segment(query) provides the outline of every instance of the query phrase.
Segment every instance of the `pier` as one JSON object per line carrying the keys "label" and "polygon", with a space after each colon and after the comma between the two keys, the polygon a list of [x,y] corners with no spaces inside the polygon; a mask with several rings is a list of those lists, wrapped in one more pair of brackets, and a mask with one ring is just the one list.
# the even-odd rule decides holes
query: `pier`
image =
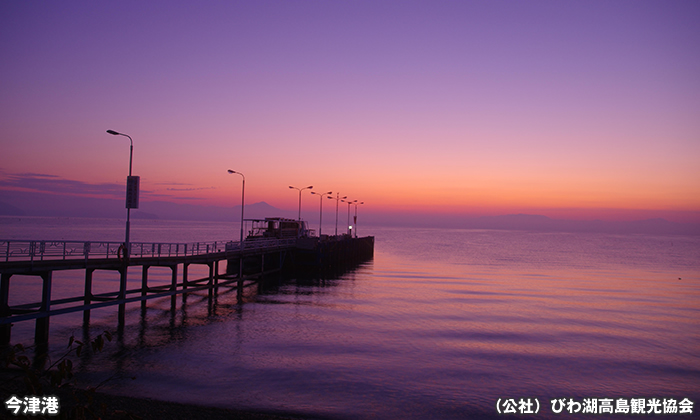
{"label": "pier", "polygon": [[[171,305],[174,311],[176,295],[208,289],[210,299],[222,286],[235,287],[241,294],[244,287],[257,282],[272,274],[287,275],[301,273],[320,276],[335,275],[373,257],[374,237],[354,238],[346,235],[320,237],[302,236],[296,237],[258,238],[254,240],[188,243],[130,243],[130,253],[126,255],[124,244],[119,242],[63,241],[30,241],[0,240],[0,345],[10,345],[12,323],[35,319],[35,342],[37,348],[48,345],[50,316],[82,311],[84,324],[90,324],[90,310],[118,304],[118,322],[120,327],[124,326],[126,303],[140,302],[144,308],[148,299],[172,296]],[[79,296],[57,299],[52,298],[53,273],[61,270],[79,270],[84,272],[84,290]],[[41,293],[33,303],[10,306],[11,280],[14,275],[41,277]],[[92,281],[95,270],[117,271],[120,277],[118,290],[104,293],[93,293]],[[148,276],[150,267],[167,267],[171,273],[171,281],[168,285],[148,286]],[[127,272],[129,267],[141,267],[141,287],[127,289]],[[189,278],[188,267],[193,264],[208,266],[208,276],[201,278]]]}

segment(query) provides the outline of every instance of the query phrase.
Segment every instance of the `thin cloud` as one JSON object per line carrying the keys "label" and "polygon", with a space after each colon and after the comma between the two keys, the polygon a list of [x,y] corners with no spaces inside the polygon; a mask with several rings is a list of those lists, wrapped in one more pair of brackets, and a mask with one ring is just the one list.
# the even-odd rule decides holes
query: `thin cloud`
{"label": "thin cloud", "polygon": [[22,173],[13,175],[21,177],[44,178],[56,178],[56,179],[60,178],[59,176],[55,175],[48,174],[30,173]]}
{"label": "thin cloud", "polygon": [[189,183],[170,182],[158,182],[160,183],[156,183],[153,185],[163,186],[167,185],[168,186],[174,185],[175,186],[190,186],[195,184]]}
{"label": "thin cloud", "polygon": [[216,187],[194,187],[192,188],[166,188],[167,191],[190,191],[207,190],[216,189]]}
{"label": "thin cloud", "polygon": [[[5,174],[4,179],[0,179],[0,190],[16,190],[64,195],[87,196],[122,199],[125,193],[125,185],[121,183],[100,183],[94,184],[81,181],[66,179],[56,175],[35,173],[20,173],[16,174]],[[189,187],[181,188],[171,187],[164,190],[148,190],[140,189],[141,197],[159,198],[183,200],[201,200],[201,197],[185,197],[169,193],[217,189],[214,187]],[[193,185],[191,184],[164,183],[160,185]]]}
{"label": "thin cloud", "polygon": [[47,174],[24,173],[20,174],[8,174],[5,179],[0,180],[0,189],[15,189],[58,194],[85,195],[97,195],[101,196],[110,195],[123,195],[125,187],[121,184],[109,183],[105,183],[93,184],[80,181],[65,179],[55,175]]}

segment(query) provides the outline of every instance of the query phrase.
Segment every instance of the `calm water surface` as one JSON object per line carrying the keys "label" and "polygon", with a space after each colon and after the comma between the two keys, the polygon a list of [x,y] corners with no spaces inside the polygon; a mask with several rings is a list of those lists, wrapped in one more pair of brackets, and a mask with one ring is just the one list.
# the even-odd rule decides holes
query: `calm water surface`
{"label": "calm water surface", "polygon": [[[448,419],[495,416],[498,398],[539,398],[544,414],[550,413],[550,398],[688,398],[700,404],[700,237],[671,236],[547,233],[484,230],[406,229],[364,227],[362,233],[376,236],[374,260],[335,280],[273,280],[265,287],[249,287],[241,304],[234,293],[221,293],[211,305],[205,294],[178,297],[176,313],[170,311],[170,299],[151,303],[144,314],[137,303],[129,307],[125,336],[105,353],[84,359],[83,379],[100,381],[117,370],[119,376],[104,387],[111,392],[216,406],[306,413],[346,419]],[[20,235],[21,231],[34,238],[105,239],[122,240],[123,221],[76,219],[29,221],[0,224],[0,236]],[[135,241],[191,241],[236,238],[238,230],[230,224],[135,221],[132,235]],[[52,341],[62,343],[71,333],[80,334],[80,314],[52,318]],[[60,295],[82,290],[82,271],[53,277]],[[116,309],[93,311],[92,332],[116,328]],[[28,299],[33,287],[13,279],[11,299]],[[97,288],[116,291],[117,276],[109,272],[95,282]],[[152,283],[169,283],[169,270],[152,269]],[[13,339],[31,337],[32,323],[13,329]],[[140,281],[140,270],[128,273],[135,284]]]}

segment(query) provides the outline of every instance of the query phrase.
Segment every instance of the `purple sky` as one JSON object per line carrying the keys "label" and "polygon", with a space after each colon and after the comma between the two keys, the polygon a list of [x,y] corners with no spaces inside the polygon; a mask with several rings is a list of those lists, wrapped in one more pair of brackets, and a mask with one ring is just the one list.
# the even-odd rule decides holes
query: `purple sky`
{"label": "purple sky", "polygon": [[128,166],[128,139],[105,134],[109,128],[134,137],[134,173],[141,176],[142,204],[154,199],[221,205],[240,204],[240,178],[226,174],[229,168],[245,173],[248,202],[264,201],[281,208],[295,208],[299,195],[287,187],[313,185],[320,191],[338,191],[382,211],[490,214],[529,212],[578,218],[635,218],[637,214],[700,222],[700,3],[695,1],[641,1],[359,1],[83,2],[7,1],[0,3],[0,142],[0,188],[42,191],[34,184],[16,185],[25,174],[38,174],[58,185],[88,185],[83,194],[112,194],[113,184],[123,184]]}

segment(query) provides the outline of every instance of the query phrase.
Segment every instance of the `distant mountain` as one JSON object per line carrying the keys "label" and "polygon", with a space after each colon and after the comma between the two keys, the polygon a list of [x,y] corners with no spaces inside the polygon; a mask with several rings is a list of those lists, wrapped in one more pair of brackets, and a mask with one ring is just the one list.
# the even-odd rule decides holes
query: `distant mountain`
{"label": "distant mountain", "polygon": [[407,214],[369,214],[365,212],[360,217],[360,224],[386,226],[406,227],[470,229],[492,229],[515,230],[546,232],[598,232],[628,234],[632,233],[665,234],[700,235],[700,224],[694,223],[681,223],[673,222],[663,219],[653,219],[633,221],[611,221],[593,220],[589,221],[554,219],[541,215],[518,214],[476,217],[453,215]]}
{"label": "distant mountain", "polygon": [[672,222],[661,218],[633,221],[609,221],[595,220],[589,221],[553,219],[540,215],[515,214],[517,215],[510,215],[482,217],[475,219],[465,220],[463,226],[470,228],[500,229],[546,231],[583,232],[601,232],[626,234],[633,233],[666,234],[685,234],[700,235],[700,225],[694,224]]}

